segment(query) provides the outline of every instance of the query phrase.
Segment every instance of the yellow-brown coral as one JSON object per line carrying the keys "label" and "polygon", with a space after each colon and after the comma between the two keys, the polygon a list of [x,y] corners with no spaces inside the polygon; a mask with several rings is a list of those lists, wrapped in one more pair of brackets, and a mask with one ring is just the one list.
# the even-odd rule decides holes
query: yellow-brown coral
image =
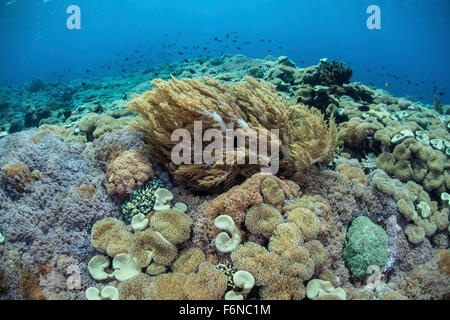
{"label": "yellow-brown coral", "polygon": [[270,251],[279,254],[289,249],[302,245],[303,241],[303,235],[301,231],[295,223],[283,223],[279,225],[274,231],[269,243],[268,247]]}
{"label": "yellow-brown coral", "polygon": [[109,194],[112,195],[116,194],[121,195],[130,194],[141,185],[146,182],[153,171],[149,161],[143,154],[135,150],[128,150],[121,153],[116,158],[109,162],[107,169],[108,183],[106,187]]}
{"label": "yellow-brown coral", "polygon": [[[264,161],[276,156],[272,154],[262,158],[259,154],[255,163],[248,167],[250,157],[255,155],[256,151],[250,150],[249,144],[244,143],[240,146],[226,146],[226,130],[230,128],[241,129],[243,134],[254,138],[256,134],[265,134],[274,146],[281,146],[280,166],[287,174],[295,169],[305,169],[315,163],[332,161],[337,143],[337,131],[334,118],[330,118],[328,125],[319,110],[301,105],[290,105],[288,101],[276,92],[274,85],[264,81],[258,81],[250,77],[245,77],[246,82],[240,82],[229,85],[208,77],[197,79],[186,79],[178,80],[173,77],[169,82],[159,79],[151,81],[155,88],[132,100],[127,106],[138,112],[144,120],[140,127],[146,131],[150,143],[149,148],[156,161],[168,167],[177,183],[195,189],[206,189],[230,186],[238,175],[248,177],[265,165]],[[176,165],[170,161],[172,151],[179,141],[172,141],[171,136],[175,129],[186,129],[192,137],[194,133],[194,121],[201,121],[202,134],[208,129],[216,129],[223,138],[224,154],[235,155],[238,150],[243,156],[246,165],[238,164],[234,155],[232,164],[224,164],[224,156],[218,154],[211,165],[193,164],[194,154],[188,156],[192,162]],[[271,129],[279,129],[279,139],[269,133]],[[207,143],[203,142],[201,150],[205,150]]]}
{"label": "yellow-brown coral", "polygon": [[178,251],[176,247],[162,236],[160,233],[151,229],[147,229],[141,232],[137,232],[129,249],[129,252],[132,257],[136,259],[139,265],[143,266],[147,265],[149,251],[151,251],[153,260],[157,263],[162,265],[167,266],[177,257]]}
{"label": "yellow-brown coral", "polygon": [[266,178],[262,183],[261,192],[264,198],[265,202],[274,206],[275,207],[279,206],[285,199],[285,196],[283,191],[279,186],[277,182],[272,178]]}
{"label": "yellow-brown coral", "polygon": [[248,230],[252,233],[257,234],[261,234],[267,238],[271,237],[274,229],[283,222],[283,218],[281,214],[277,209],[270,205],[263,203],[263,204],[256,206],[251,207],[247,213],[245,220],[245,224]]}
{"label": "yellow-brown coral", "polygon": [[267,285],[261,288],[260,295],[263,300],[300,300],[304,298],[306,294],[305,287],[301,279],[296,277],[292,277],[282,274],[277,277]]}
{"label": "yellow-brown coral", "polygon": [[313,276],[314,270],[314,262],[311,258],[309,252],[306,248],[302,247],[297,247],[284,251],[281,255],[280,263],[281,267],[281,272],[286,275],[298,277],[303,281],[309,280]]}
{"label": "yellow-brown coral", "polygon": [[96,222],[93,227],[91,233],[91,242],[94,247],[101,252],[106,252],[109,256],[113,257],[118,254],[127,252],[130,245],[132,241],[132,234],[126,231],[125,223],[117,219],[113,218],[106,218]]}
{"label": "yellow-brown coral", "polygon": [[120,282],[118,286],[119,296],[121,300],[149,300],[155,298],[152,295],[151,287],[153,283],[152,278],[149,276],[141,273],[127,280]]}
{"label": "yellow-brown coral", "polygon": [[311,210],[304,208],[298,207],[300,208],[296,208],[289,212],[287,219],[288,222],[292,222],[296,224],[301,230],[305,240],[310,240],[316,238],[319,232],[321,224],[319,219]]}
{"label": "yellow-brown coral", "polygon": [[198,248],[190,248],[182,251],[179,255],[177,259],[173,262],[172,267],[173,271],[187,274],[191,273],[196,272],[199,265],[206,260],[204,252]]}
{"label": "yellow-brown coral", "polygon": [[267,284],[279,274],[279,257],[277,254],[269,252],[265,248],[258,244],[252,242],[248,242],[239,246],[237,250],[231,253],[231,258],[235,267],[241,270],[247,271],[253,275],[255,279],[255,283],[259,285],[263,285]]}
{"label": "yellow-brown coral", "polygon": [[189,239],[191,230],[192,220],[188,215],[178,210],[167,210],[157,211],[150,219],[150,224],[151,228],[161,233],[163,237],[173,244],[179,244]]}
{"label": "yellow-brown coral", "polygon": [[20,161],[4,166],[2,169],[2,177],[6,182],[14,187],[17,192],[22,193],[27,185],[31,185],[34,181],[32,173],[27,165],[24,162]]}
{"label": "yellow-brown coral", "polygon": [[187,280],[183,287],[184,292],[190,300],[219,300],[223,295],[227,287],[227,276],[223,273],[215,268],[210,262],[202,262],[198,268],[198,272],[187,275]]}
{"label": "yellow-brown coral", "polygon": [[154,300],[184,300],[188,299],[183,289],[183,288],[186,283],[187,279],[187,275],[183,273],[168,273],[159,275],[153,278],[153,284],[151,292]]}

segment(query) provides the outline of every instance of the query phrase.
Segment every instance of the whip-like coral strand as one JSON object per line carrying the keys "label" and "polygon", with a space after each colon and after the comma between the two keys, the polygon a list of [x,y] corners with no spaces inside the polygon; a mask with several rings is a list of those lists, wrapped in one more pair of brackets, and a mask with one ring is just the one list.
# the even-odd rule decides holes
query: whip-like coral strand
{"label": "whip-like coral strand", "polygon": [[[315,163],[328,162],[332,160],[337,143],[337,133],[334,117],[330,118],[328,125],[320,111],[303,105],[292,105],[283,97],[277,93],[275,88],[271,83],[256,80],[251,77],[245,77],[246,82],[239,82],[229,85],[208,77],[197,79],[184,79],[178,80],[173,77],[168,81],[157,79],[151,81],[155,88],[137,97],[127,105],[137,111],[144,119],[138,124],[147,134],[150,152],[156,161],[167,166],[173,175],[177,183],[194,189],[205,190],[212,188],[231,186],[238,176],[248,177],[278,159],[283,174],[287,175],[296,170],[303,170]],[[213,162],[209,164],[195,160],[202,157],[198,152],[204,152],[211,143],[200,140],[201,149],[196,151],[194,142],[194,152],[186,157],[183,153],[183,163],[176,164],[171,161],[172,150],[180,143],[178,139],[172,140],[172,133],[178,129],[185,129],[194,139],[197,131],[204,136],[206,130],[214,128],[220,137],[214,136],[214,142],[222,142],[222,147],[214,155]],[[267,142],[272,147],[280,147],[280,154],[265,154],[259,150],[252,150],[251,138],[267,137]],[[241,130],[238,139],[242,137],[247,141],[229,146],[229,129]],[[196,127],[195,121],[201,121],[201,127]],[[273,129],[279,130],[278,134],[271,134]],[[244,164],[236,160],[245,159]],[[191,142],[187,148],[191,152]]]}

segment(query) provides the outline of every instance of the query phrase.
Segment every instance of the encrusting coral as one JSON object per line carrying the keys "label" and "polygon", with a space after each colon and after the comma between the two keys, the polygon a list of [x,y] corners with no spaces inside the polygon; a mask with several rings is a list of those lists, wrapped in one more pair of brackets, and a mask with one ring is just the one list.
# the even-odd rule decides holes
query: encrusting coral
{"label": "encrusting coral", "polygon": [[[195,189],[207,190],[213,187],[217,188],[230,186],[238,176],[248,177],[266,165],[259,154],[257,163],[249,163],[249,159],[254,156],[247,143],[237,147],[226,145],[226,129],[240,129],[243,134],[250,133],[249,129],[253,129],[260,137],[263,133],[274,146],[281,147],[280,168],[287,174],[296,169],[305,169],[316,163],[332,161],[337,143],[337,130],[332,116],[327,124],[319,110],[301,105],[290,105],[287,100],[277,93],[274,86],[268,82],[258,81],[251,77],[245,77],[246,82],[238,82],[228,85],[208,77],[197,79],[186,79],[178,80],[173,77],[169,82],[158,79],[151,81],[155,88],[132,100],[128,105],[142,116],[141,128],[146,132],[149,143],[149,151],[159,163],[167,166],[178,184]],[[170,138],[175,129],[186,129],[190,136],[194,138],[194,121],[201,121],[201,135],[208,129],[217,129],[224,147],[211,164],[192,164],[194,158],[202,155],[187,154],[188,163],[176,164],[170,161],[172,152],[178,143]],[[244,156],[246,165],[237,164],[235,156],[237,151]],[[233,163],[229,164],[225,162],[225,155],[232,155]],[[271,129],[279,129],[279,138],[269,133]],[[202,140],[201,153],[208,146]],[[270,161],[272,154],[265,160]]]}

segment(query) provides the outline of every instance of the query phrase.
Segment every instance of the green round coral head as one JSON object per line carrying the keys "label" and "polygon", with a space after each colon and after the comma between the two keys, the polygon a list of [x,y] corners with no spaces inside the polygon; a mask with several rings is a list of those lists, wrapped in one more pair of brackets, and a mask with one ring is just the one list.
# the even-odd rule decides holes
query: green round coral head
{"label": "green round coral head", "polygon": [[381,227],[373,223],[368,217],[360,216],[353,220],[347,232],[347,242],[344,247],[342,256],[351,275],[352,280],[357,281],[365,281],[370,274],[367,273],[368,266],[376,265],[382,269],[384,268],[388,259],[388,241],[386,231]]}

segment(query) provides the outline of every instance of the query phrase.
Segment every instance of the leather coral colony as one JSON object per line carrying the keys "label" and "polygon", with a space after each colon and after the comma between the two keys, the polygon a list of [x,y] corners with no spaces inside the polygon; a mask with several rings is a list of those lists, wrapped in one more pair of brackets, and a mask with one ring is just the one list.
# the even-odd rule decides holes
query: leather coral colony
{"label": "leather coral colony", "polygon": [[[149,143],[149,151],[156,161],[166,166],[173,175],[177,183],[198,190],[204,190],[231,186],[238,176],[248,177],[273,160],[273,154],[264,157],[260,154],[256,155],[257,162],[249,165],[249,160],[242,164],[236,161],[235,155],[240,154],[248,160],[256,153],[250,147],[250,143],[230,146],[226,144],[226,129],[241,129],[244,134],[255,131],[260,138],[264,134],[269,142],[279,147],[279,166],[281,174],[288,175],[297,170],[303,170],[315,163],[327,163],[332,160],[337,143],[337,136],[334,118],[330,118],[328,125],[320,111],[300,104],[294,105],[277,93],[275,88],[270,82],[258,81],[251,77],[245,77],[245,81],[226,84],[209,77],[177,80],[173,77],[168,81],[158,79],[151,81],[155,88],[133,99],[127,106],[138,112],[144,120],[139,125],[146,132]],[[175,164],[171,161],[171,151],[180,142],[170,140],[175,129],[185,129],[194,137],[194,121],[201,121],[202,134],[208,129],[217,129],[222,133],[224,149],[222,158],[216,157],[212,164],[185,163]],[[201,141],[202,152],[212,141]],[[270,134],[271,129],[279,129],[278,138]],[[224,160],[231,152],[233,160],[231,163]]]}

